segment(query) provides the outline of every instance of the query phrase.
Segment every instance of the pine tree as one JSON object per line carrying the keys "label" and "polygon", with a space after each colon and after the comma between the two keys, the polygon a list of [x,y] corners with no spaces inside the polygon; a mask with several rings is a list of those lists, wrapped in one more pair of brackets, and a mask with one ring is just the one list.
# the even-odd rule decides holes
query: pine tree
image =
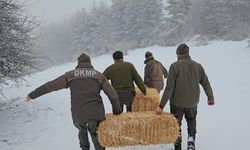
{"label": "pine tree", "polygon": [[232,39],[236,40],[237,39],[244,39],[249,35],[245,32],[250,30],[249,29],[249,25],[250,16],[249,18],[250,9],[249,4],[250,2],[247,0],[221,0],[219,1],[215,0],[211,0],[209,1],[205,1],[204,4],[204,11],[200,21],[201,23],[200,33],[207,36],[211,38],[217,38],[229,40]]}
{"label": "pine tree", "polygon": [[112,43],[110,34],[111,30],[110,8],[107,7],[104,3],[100,3],[100,5],[96,6],[95,7],[95,4],[88,14],[84,9],[82,11],[77,13],[74,18],[73,29],[73,39],[72,46],[74,50],[75,48],[76,54],[78,54],[84,52],[88,53],[89,55],[94,56],[103,54],[111,49],[111,47]]}
{"label": "pine tree", "polygon": [[90,18],[89,14],[84,10],[86,9],[82,9],[82,10],[77,12],[73,19],[73,24],[72,22],[73,30],[72,28],[73,32],[72,47],[73,53],[75,56],[73,57],[77,57],[80,53],[84,52],[88,53],[88,45],[84,45],[87,44],[91,40],[89,37],[89,22]]}
{"label": "pine tree", "polygon": [[39,50],[41,54],[39,54],[45,58],[43,58],[44,60],[40,62],[39,63],[39,68],[41,68],[46,67],[45,68],[64,63],[65,63],[73,60],[72,56],[71,45],[72,37],[71,20],[69,19],[64,19],[63,21],[59,22],[54,22],[47,25],[41,30],[42,37],[39,40],[39,44],[36,46]]}
{"label": "pine tree", "polygon": [[112,11],[112,20],[114,33],[113,34],[114,39],[119,43],[119,42],[125,45],[130,45],[130,48],[134,48],[136,47],[152,45],[153,37],[153,33],[155,29],[159,27],[162,22],[162,8],[161,4],[159,0],[139,0],[141,1],[135,0],[113,0]]}
{"label": "pine tree", "polygon": [[186,27],[187,27],[187,21],[189,18],[190,13],[192,5],[191,1],[189,0],[168,0],[169,6],[166,8],[169,13],[169,18],[167,19],[169,31],[170,31],[170,35],[174,37],[171,38],[176,38],[178,44],[184,41],[184,37],[187,35],[188,31]]}
{"label": "pine tree", "polygon": [[[230,5],[231,4],[227,1],[223,0],[218,1],[216,0],[212,0],[210,1],[206,1],[205,4],[205,10],[204,14],[208,14],[205,16],[204,17],[204,26],[203,31],[209,36],[214,36],[221,37],[228,32],[229,32],[232,24],[231,19],[231,13],[228,5]],[[212,38],[217,38],[215,37],[214,37]]]}
{"label": "pine tree", "polygon": [[92,54],[95,55],[100,55],[105,53],[111,49],[112,42],[110,34],[111,32],[111,19],[110,8],[108,8],[102,1],[98,6],[93,8],[90,13],[91,21],[90,19],[91,24],[89,29],[91,30],[90,36],[92,39]]}

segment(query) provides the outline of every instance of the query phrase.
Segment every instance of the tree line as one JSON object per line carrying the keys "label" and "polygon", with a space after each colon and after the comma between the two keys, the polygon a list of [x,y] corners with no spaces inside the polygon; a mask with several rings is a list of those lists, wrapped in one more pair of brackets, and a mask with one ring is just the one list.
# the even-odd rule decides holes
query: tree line
{"label": "tree line", "polygon": [[[125,52],[129,49],[158,45],[166,46],[169,45],[176,45],[180,43],[185,42],[193,38],[203,44],[210,40],[242,40],[249,38],[250,24],[250,1],[248,0],[187,0],[112,0],[112,6],[107,6],[103,3],[93,6],[91,10],[87,11],[83,8],[70,18],[63,22],[51,24],[49,27],[45,28],[45,32],[48,31],[42,42],[43,47],[42,50],[49,53],[49,56],[54,63],[57,63],[74,60],[79,53],[85,52],[92,56],[95,56],[111,52],[115,50],[121,50]],[[51,56],[51,51],[59,52],[55,56]]]}
{"label": "tree line", "polygon": [[16,80],[29,72],[30,68],[33,68],[34,58],[43,55],[45,59],[40,62],[40,68],[43,64],[46,67],[75,60],[80,53],[84,52],[92,56],[96,56],[112,52],[119,49],[125,53],[130,49],[159,45],[163,46],[174,45],[193,39],[203,44],[210,40],[243,40],[250,37],[250,0],[165,0],[112,0],[112,6],[107,6],[104,2],[94,6],[89,10],[82,9],[78,11],[72,16],[60,22],[52,23],[40,29],[41,38],[34,43],[34,31],[38,28],[39,24],[36,20],[25,13],[25,6],[16,0],[0,0],[0,86],[8,80]]}

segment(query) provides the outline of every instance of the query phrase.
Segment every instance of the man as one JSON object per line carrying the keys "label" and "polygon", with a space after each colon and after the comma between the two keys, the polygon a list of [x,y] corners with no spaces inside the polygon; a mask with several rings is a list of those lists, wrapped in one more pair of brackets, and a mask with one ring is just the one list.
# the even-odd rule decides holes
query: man
{"label": "man", "polygon": [[28,100],[34,99],[50,92],[59,90],[65,88],[70,88],[71,94],[71,109],[74,126],[80,130],[78,135],[80,143],[80,147],[84,150],[90,150],[90,145],[88,139],[88,132],[90,133],[94,145],[96,150],[104,150],[105,148],[100,145],[98,141],[96,131],[98,127],[100,122],[105,119],[105,112],[103,103],[102,99],[100,95],[100,91],[103,90],[108,97],[112,105],[114,115],[122,113],[119,102],[118,97],[115,91],[103,74],[95,70],[91,64],[91,61],[89,56],[85,54],[81,54],[78,58],[78,64],[75,70],[67,72],[63,75],[52,81],[50,81],[28,94],[27,99]]}
{"label": "man", "polygon": [[144,82],[147,87],[155,88],[158,92],[159,94],[161,90],[162,90],[164,86],[163,75],[165,79],[166,77],[167,79],[168,74],[167,70],[159,61],[155,60],[152,53],[150,52],[146,52],[145,55],[145,59],[144,64],[146,64],[144,71]]}
{"label": "man", "polygon": [[[175,115],[178,121],[180,129],[180,134],[181,132],[181,122],[184,115],[187,122],[188,130],[188,150],[195,150],[196,121],[197,110],[197,106],[199,101],[199,95],[200,93],[199,84],[201,84],[208,98],[208,105],[215,105],[213,93],[210,83],[206,74],[202,66],[198,63],[192,60],[189,54],[189,48],[186,44],[182,44],[178,46],[176,53],[177,53],[178,61],[175,62],[170,66],[168,79],[167,80],[167,84],[159,106],[156,108],[155,112],[160,115],[163,111],[164,107],[170,97],[170,112]],[[181,150],[181,144],[182,140],[181,133],[175,144],[175,150]]]}
{"label": "man", "polygon": [[131,108],[133,99],[135,95],[135,89],[134,84],[133,82],[137,83],[136,84],[142,92],[142,93],[146,94],[146,89],[144,84],[143,81],[140,76],[137,72],[135,68],[131,63],[123,61],[123,54],[121,51],[117,51],[113,53],[114,64],[113,64],[106,69],[103,74],[107,77],[108,81],[110,79],[112,85],[116,91],[118,95],[120,102],[120,106],[122,110],[124,105],[126,106],[127,112],[131,112]]}

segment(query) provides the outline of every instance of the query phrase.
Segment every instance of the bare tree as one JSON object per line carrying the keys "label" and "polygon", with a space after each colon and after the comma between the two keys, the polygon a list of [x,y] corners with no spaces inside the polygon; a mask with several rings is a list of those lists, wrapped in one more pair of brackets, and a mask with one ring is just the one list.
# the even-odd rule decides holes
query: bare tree
{"label": "bare tree", "polygon": [[20,3],[16,0],[0,0],[0,93],[2,90],[2,85],[7,84],[6,80],[11,80],[16,82],[29,72],[33,68],[34,52],[33,48],[34,42],[35,33],[39,26],[39,22],[33,17],[27,15],[25,11],[25,5]]}

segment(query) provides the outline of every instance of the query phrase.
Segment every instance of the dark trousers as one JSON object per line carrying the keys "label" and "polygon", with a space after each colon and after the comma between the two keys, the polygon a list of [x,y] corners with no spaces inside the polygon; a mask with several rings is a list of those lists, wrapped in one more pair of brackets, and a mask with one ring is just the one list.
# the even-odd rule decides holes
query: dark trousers
{"label": "dark trousers", "polygon": [[134,96],[134,92],[132,91],[128,91],[124,92],[117,92],[120,104],[120,106],[123,112],[123,107],[125,104],[127,111],[127,112],[131,112],[132,110],[132,104]]}
{"label": "dark trousers", "polygon": [[180,129],[180,135],[178,139],[175,144],[175,150],[181,150],[181,146],[182,140],[181,131],[182,119],[184,115],[185,117],[185,118],[187,122],[188,132],[188,136],[192,136],[195,140],[196,130],[196,123],[197,109],[197,105],[196,107],[186,108],[181,108],[176,106],[172,104],[170,104],[170,111],[177,119]]}
{"label": "dark trousers", "polygon": [[100,122],[98,121],[93,121],[86,123],[82,124],[76,123],[78,122],[74,122],[75,127],[78,128],[79,132],[78,133],[78,137],[80,142],[80,146],[82,149],[83,150],[89,150],[90,148],[90,144],[88,138],[88,131],[90,134],[92,139],[93,145],[94,143],[95,150],[105,150],[105,148],[101,146],[98,140],[97,134],[96,132]]}

